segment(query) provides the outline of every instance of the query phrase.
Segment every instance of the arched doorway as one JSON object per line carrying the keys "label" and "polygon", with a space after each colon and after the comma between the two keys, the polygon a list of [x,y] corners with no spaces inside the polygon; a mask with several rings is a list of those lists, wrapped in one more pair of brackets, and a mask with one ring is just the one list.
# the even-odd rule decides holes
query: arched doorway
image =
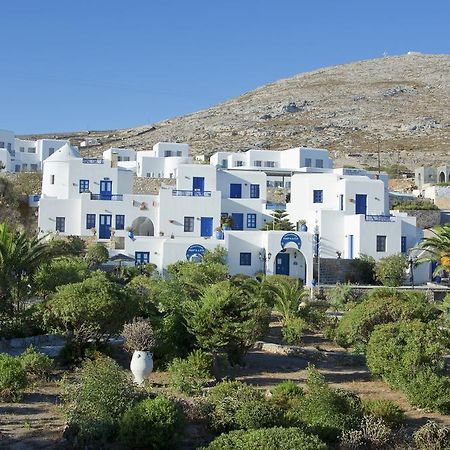
{"label": "arched doorway", "polygon": [[274,260],[274,264],[273,271],[274,274],[285,275],[298,279],[302,280],[305,285],[306,283],[306,272],[307,274],[306,260],[302,252],[295,248],[286,248],[280,251],[276,256]]}
{"label": "arched doorway", "polygon": [[444,172],[440,172],[439,177],[439,181],[440,183],[444,183],[446,181],[446,177]]}
{"label": "arched doorway", "polygon": [[140,216],[133,220],[132,225],[133,230],[135,236],[154,236],[154,226],[152,221],[147,217]]}

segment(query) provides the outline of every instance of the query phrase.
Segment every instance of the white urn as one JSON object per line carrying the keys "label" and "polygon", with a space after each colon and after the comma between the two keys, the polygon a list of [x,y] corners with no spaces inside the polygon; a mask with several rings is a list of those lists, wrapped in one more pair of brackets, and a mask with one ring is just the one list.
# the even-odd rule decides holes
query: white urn
{"label": "white urn", "polygon": [[130,365],[130,369],[134,376],[134,380],[138,385],[142,385],[146,377],[152,372],[153,368],[153,360],[151,352],[143,351],[134,351],[131,361]]}

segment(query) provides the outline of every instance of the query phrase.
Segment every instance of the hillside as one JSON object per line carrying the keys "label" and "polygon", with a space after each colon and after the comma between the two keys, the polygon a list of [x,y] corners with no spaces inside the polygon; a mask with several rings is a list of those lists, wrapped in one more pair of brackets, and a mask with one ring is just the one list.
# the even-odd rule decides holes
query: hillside
{"label": "hillside", "polygon": [[[305,73],[269,84],[206,110],[137,128],[110,131],[90,132],[90,136],[98,136],[103,144],[88,150],[94,156],[110,146],[131,147],[140,150],[149,148],[158,141],[186,142],[190,144],[192,153],[209,155],[220,149],[238,151],[251,148],[280,149],[303,145],[329,148],[338,165],[375,165],[377,144],[379,139],[382,165],[403,164],[411,168],[424,164],[450,164],[450,55],[437,55],[410,54],[351,63]],[[86,132],[58,134],[61,137],[71,137],[74,145],[86,136]]]}

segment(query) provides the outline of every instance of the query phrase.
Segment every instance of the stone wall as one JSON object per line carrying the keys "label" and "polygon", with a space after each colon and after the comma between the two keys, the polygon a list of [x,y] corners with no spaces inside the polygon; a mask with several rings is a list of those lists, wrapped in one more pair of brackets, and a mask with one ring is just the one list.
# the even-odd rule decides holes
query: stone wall
{"label": "stone wall", "polygon": [[[327,284],[346,283],[350,279],[355,279],[352,266],[352,260],[350,259],[334,258],[320,258],[320,284]],[[315,259],[314,264],[314,276],[316,279],[317,271],[317,262]]]}
{"label": "stone wall", "polygon": [[441,220],[441,212],[438,210],[406,210],[400,212],[406,212],[408,216],[416,217],[417,223],[417,227],[424,229],[433,227],[434,226],[440,224]]}
{"label": "stone wall", "polygon": [[0,353],[7,353],[16,356],[24,352],[31,344],[40,352],[42,352],[52,357],[58,356],[65,343],[65,338],[57,335],[46,334],[46,335],[33,336],[24,338],[15,338],[7,340],[5,339],[0,339]]}

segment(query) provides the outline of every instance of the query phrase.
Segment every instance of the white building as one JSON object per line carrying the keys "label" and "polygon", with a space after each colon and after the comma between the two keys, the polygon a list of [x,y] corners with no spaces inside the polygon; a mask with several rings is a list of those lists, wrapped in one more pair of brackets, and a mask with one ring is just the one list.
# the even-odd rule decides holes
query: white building
{"label": "white building", "polygon": [[10,172],[18,172],[27,171],[36,172],[42,170],[42,162],[60,148],[69,142],[65,140],[43,139],[34,141],[28,140],[17,139],[12,131],[0,130],[0,160],[3,170]]}
{"label": "white building", "polygon": [[[282,274],[300,278],[307,284],[311,284],[313,277],[314,254],[318,252],[321,258],[354,258],[363,254],[370,255],[376,259],[393,254],[407,251],[419,241],[420,233],[415,226],[415,219],[402,214],[391,215],[386,206],[386,181],[360,171],[347,173],[345,169],[307,167],[291,174],[291,198],[287,208],[291,222],[306,221],[306,226],[294,232],[274,231],[261,231],[271,218],[267,205],[267,176],[266,171],[218,168],[214,165],[178,164],[173,170],[176,186],[162,186],[159,194],[132,194],[133,172],[120,164],[133,162],[118,158],[127,156],[128,149],[113,149],[102,159],[83,158],[67,144],[44,161],[42,196],[39,202],[39,227],[42,233],[57,233],[65,235],[91,236],[109,245],[112,254],[119,252],[132,257],[139,263],[153,262],[162,273],[169,264],[179,260],[200,258],[204,251],[220,246],[227,250],[227,260],[231,274],[241,273],[252,275],[261,271],[271,274]],[[187,158],[187,148],[176,144],[164,145],[160,143],[156,148],[158,152],[153,158]],[[232,230],[216,231],[224,217],[232,217]],[[170,151],[186,151],[180,156],[170,156],[164,152]]]}

